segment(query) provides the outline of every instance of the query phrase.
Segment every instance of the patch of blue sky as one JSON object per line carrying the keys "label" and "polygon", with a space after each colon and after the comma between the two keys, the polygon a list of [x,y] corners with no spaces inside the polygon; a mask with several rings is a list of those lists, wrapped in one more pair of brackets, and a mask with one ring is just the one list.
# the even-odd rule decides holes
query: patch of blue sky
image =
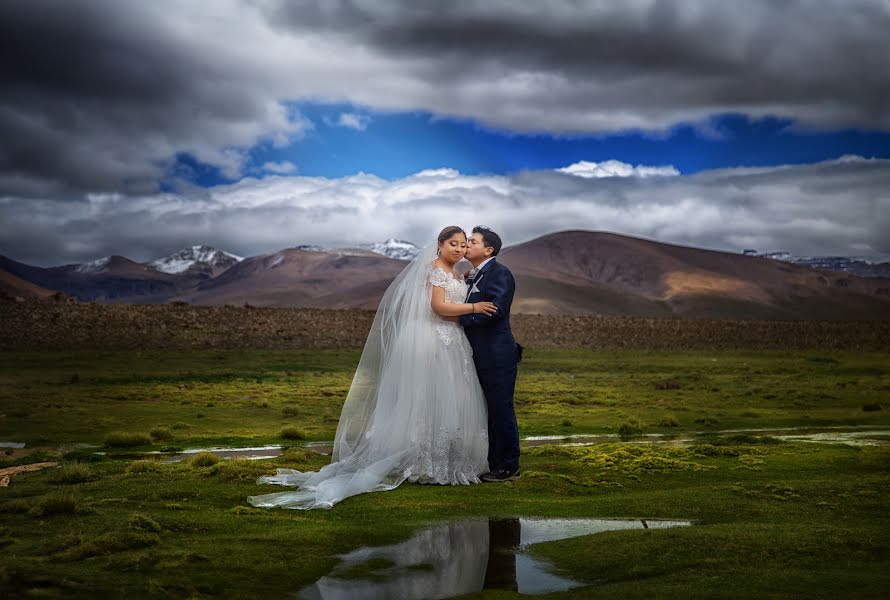
{"label": "patch of blue sky", "polygon": [[[787,119],[772,117],[752,119],[740,114],[715,115],[704,124],[679,124],[662,133],[632,131],[599,135],[589,134],[517,133],[483,126],[471,120],[439,117],[426,112],[386,112],[348,104],[302,103],[293,106],[312,124],[303,136],[280,148],[267,141],[248,149],[244,175],[262,177],[272,174],[262,167],[268,163],[292,162],[296,175],[338,178],[362,172],[391,180],[402,178],[426,169],[451,168],[466,174],[507,174],[525,170],[540,170],[560,168],[582,160],[597,162],[613,159],[634,165],[674,165],[683,175],[718,168],[814,163],[848,154],[890,158],[890,132],[855,130],[825,131],[803,130]],[[199,187],[231,182],[216,169],[200,163],[189,155],[179,155],[175,172]]]}

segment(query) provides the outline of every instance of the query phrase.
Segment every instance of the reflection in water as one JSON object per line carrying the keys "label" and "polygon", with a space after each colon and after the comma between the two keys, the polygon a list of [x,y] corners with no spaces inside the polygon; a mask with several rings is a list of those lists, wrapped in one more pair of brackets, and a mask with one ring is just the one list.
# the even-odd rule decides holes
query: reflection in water
{"label": "reflection in water", "polygon": [[511,590],[523,594],[539,594],[570,589],[582,583],[551,573],[548,565],[524,551],[530,545],[612,530],[674,527],[690,525],[689,521],[565,519],[514,519],[473,520],[457,521],[423,530],[407,541],[390,546],[362,548],[342,556],[341,564],[332,572],[301,592],[300,597],[308,599],[344,599],[349,598],[390,599],[448,598],[487,589]]}
{"label": "reflection in water", "polygon": [[500,589],[518,591],[516,559],[516,550],[520,546],[521,536],[521,525],[519,519],[508,519],[498,520],[492,519],[487,522],[488,530],[488,554],[483,589]]}

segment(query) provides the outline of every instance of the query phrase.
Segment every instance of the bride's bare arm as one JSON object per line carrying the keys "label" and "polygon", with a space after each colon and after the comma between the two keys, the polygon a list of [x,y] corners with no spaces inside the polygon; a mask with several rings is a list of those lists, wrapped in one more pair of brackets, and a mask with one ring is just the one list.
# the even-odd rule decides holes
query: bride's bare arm
{"label": "bride's bare arm", "polygon": [[497,307],[491,302],[482,302],[457,304],[445,302],[445,289],[434,285],[432,288],[431,305],[433,311],[438,315],[442,317],[453,317],[468,314],[479,313],[489,315],[493,314],[497,311]]}

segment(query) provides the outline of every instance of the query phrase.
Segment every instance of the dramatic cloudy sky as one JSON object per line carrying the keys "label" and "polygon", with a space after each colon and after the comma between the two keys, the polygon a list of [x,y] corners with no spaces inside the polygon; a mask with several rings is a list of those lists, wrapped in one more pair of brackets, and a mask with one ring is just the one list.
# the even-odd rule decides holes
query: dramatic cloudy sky
{"label": "dramatic cloudy sky", "polygon": [[89,260],[113,253],[144,261],[199,242],[249,256],[303,243],[339,245],[401,237],[424,245],[444,225],[486,223],[512,244],[563,228],[606,230],[670,242],[733,251],[748,249],[890,257],[890,0],[602,1],[327,1],[243,0],[122,2],[118,0],[11,0],[0,4],[0,254],[41,266]]}

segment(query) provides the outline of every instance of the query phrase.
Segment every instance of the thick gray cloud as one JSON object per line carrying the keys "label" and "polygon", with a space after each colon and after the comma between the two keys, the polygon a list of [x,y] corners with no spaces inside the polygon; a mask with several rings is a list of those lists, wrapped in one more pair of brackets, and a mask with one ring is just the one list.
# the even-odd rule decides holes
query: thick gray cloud
{"label": "thick gray cloud", "polygon": [[380,109],[417,110],[472,119],[514,131],[599,132],[633,129],[660,130],[678,122],[697,122],[721,112],[786,116],[804,126],[890,129],[890,76],[885,64],[890,53],[890,4],[884,0],[748,1],[664,0],[519,2],[499,0],[422,3],[410,1],[161,0],[139,3],[110,0],[44,0],[0,2],[0,195],[66,198],[85,191],[151,192],[178,152],[187,152],[237,178],[242,171],[246,149],[260,142],[283,144],[310,126],[281,103],[299,100],[347,101]]}
{"label": "thick gray cloud", "polygon": [[252,89],[244,66],[227,60],[228,52],[215,52],[213,48],[237,41],[219,39],[210,14],[202,15],[177,14],[168,3],[137,3],[94,0],[42,0],[38,2],[0,2],[0,194],[65,197],[75,192],[110,190],[134,192],[155,190],[178,152],[187,152],[237,178],[240,174],[246,148],[266,138],[279,145],[306,127],[298,115],[288,114],[276,94],[265,88]]}
{"label": "thick gray cloud", "polygon": [[365,173],[340,179],[288,176],[251,179],[185,194],[138,195],[94,194],[77,203],[0,198],[0,252],[21,261],[44,266],[92,260],[115,252],[142,261],[157,258],[192,244],[206,243],[245,257],[301,244],[344,245],[372,242],[394,237],[425,245],[446,225],[490,225],[511,245],[550,232],[569,229],[605,230],[673,243],[736,252],[746,249],[785,250],[801,255],[816,254],[862,255],[890,260],[890,160],[848,158],[811,165],[707,171],[692,175],[649,175],[652,170],[609,162],[613,176],[589,177],[590,172],[600,172],[588,162],[580,176],[561,171],[530,171],[508,176],[466,176],[449,169],[429,170],[392,182]]}
{"label": "thick gray cloud", "polygon": [[428,84],[427,105],[443,112],[455,112],[514,130],[579,131],[611,131],[628,128],[661,129],[680,121],[699,120],[717,112],[742,112],[751,115],[778,114],[815,126],[890,127],[890,77],[884,65],[890,53],[890,4],[884,1],[825,0],[821,2],[757,0],[740,3],[687,0],[632,0],[627,2],[577,1],[519,3],[509,0],[440,3],[349,1],[320,3],[272,0],[270,20],[299,32],[320,29],[347,42],[362,43],[399,63],[400,68]]}

